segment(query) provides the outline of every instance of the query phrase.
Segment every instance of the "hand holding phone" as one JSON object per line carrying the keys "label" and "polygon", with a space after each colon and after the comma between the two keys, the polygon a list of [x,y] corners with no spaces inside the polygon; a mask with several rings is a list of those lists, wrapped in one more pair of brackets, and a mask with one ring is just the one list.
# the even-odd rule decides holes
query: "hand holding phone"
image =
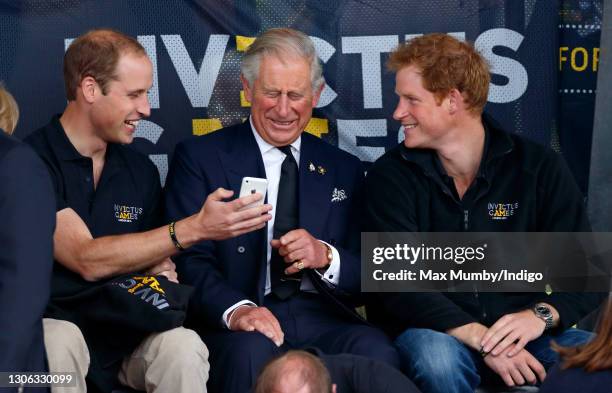
{"label": "hand holding phone", "polygon": [[258,193],[262,195],[262,198],[256,202],[255,202],[244,207],[243,209],[251,208],[251,207],[263,205],[265,198],[267,190],[267,179],[262,178],[248,177],[244,177],[242,180],[239,198],[253,194]]}

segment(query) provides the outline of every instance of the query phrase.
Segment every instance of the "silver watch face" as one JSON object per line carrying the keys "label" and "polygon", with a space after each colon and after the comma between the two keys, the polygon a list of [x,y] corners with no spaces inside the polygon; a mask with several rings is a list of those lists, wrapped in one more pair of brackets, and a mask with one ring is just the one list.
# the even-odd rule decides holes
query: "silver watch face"
{"label": "silver watch face", "polygon": [[551,315],[551,311],[550,310],[547,306],[541,305],[536,305],[535,309],[537,313],[545,317],[547,317]]}

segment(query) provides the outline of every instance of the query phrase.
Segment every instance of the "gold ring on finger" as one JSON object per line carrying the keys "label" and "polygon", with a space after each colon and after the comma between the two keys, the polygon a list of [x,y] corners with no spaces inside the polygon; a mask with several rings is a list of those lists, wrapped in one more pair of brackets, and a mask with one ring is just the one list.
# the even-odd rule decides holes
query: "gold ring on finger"
{"label": "gold ring on finger", "polygon": [[296,267],[300,272],[304,267],[304,263],[301,261],[300,261],[296,263]]}

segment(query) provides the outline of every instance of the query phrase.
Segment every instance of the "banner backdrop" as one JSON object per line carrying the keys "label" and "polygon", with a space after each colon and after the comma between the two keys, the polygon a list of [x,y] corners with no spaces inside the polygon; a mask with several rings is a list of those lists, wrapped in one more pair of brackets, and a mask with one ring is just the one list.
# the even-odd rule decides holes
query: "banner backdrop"
{"label": "banner backdrop", "polygon": [[559,109],[558,113],[559,149],[568,163],[583,193],[587,193],[591,155],[595,99],[597,92],[597,72],[600,66],[600,40],[603,15],[603,0],[564,0],[560,6],[559,35],[559,64],[558,69],[560,78],[559,89]]}
{"label": "banner backdrop", "polygon": [[[612,113],[609,106],[612,101],[612,90],[608,87],[612,86],[612,59],[608,56],[602,56],[601,71],[598,75],[598,81],[599,91],[597,99],[592,136],[592,149],[589,182],[589,217],[594,230],[612,232],[612,182],[612,162],[610,152],[610,146],[612,146],[612,134],[609,129],[612,122]],[[604,16],[602,25],[601,42],[602,53],[612,53],[612,12],[607,12]],[[611,10],[612,0],[605,0],[606,9]]]}
{"label": "banner backdrop", "polygon": [[413,36],[431,32],[446,32],[473,42],[490,63],[492,74],[487,111],[507,129],[549,146],[556,127],[556,110],[558,103],[558,70],[559,2],[550,0],[385,0],[271,0],[249,1],[192,0],[18,1],[0,0],[0,76],[20,104],[22,114],[16,135],[23,137],[45,123],[65,106],[62,72],[62,54],[72,39],[92,28],[111,27],[137,37],[146,49],[154,65],[154,84],[149,94],[152,116],[139,124],[135,147],[150,156],[158,167],[163,181],[175,144],[192,134],[201,135],[245,119],[250,111],[241,97],[239,66],[242,53],[256,35],[268,28],[286,26],[302,30],[312,37],[323,64],[327,85],[307,131],[356,155],[365,162],[372,162],[401,139],[400,124],[391,118],[396,101],[393,75],[385,71],[384,62],[393,48]]}

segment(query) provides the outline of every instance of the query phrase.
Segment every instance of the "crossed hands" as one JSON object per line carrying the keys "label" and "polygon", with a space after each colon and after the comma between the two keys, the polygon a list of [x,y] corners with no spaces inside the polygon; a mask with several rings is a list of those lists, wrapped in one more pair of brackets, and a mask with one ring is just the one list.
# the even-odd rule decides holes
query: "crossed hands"
{"label": "crossed hands", "polygon": [[[544,321],[536,316],[531,310],[524,310],[519,312],[505,315],[495,322],[487,331],[482,338],[481,343],[484,352],[491,352],[492,355],[497,356],[503,352],[507,352],[507,356],[511,357],[519,353],[525,346],[529,342],[539,337],[543,334],[546,325]],[[513,344],[515,344],[511,350],[507,351],[505,350]]]}
{"label": "crossed hands", "polygon": [[538,380],[543,381],[546,375],[543,365],[530,353],[524,347],[528,342],[542,335],[546,323],[540,319],[530,310],[525,310],[520,312],[504,315],[489,328],[479,323],[471,323],[448,330],[447,333],[455,337],[472,348],[479,349],[487,353],[484,359],[485,364],[501,377],[508,386],[522,385],[526,383],[535,384]]}
{"label": "crossed hands", "polygon": [[[489,354],[484,359],[485,364],[502,378],[506,385],[510,387],[527,384],[535,385],[538,379],[542,382],[546,376],[545,367],[531,354],[523,348],[517,351],[515,343],[511,345],[497,355]],[[515,354],[512,356],[508,355],[511,350]]]}
{"label": "crossed hands", "polygon": [[522,385],[526,383],[535,384],[538,380],[543,381],[546,376],[545,369],[539,361],[524,348],[527,343],[541,336],[545,329],[545,322],[539,318],[530,310],[524,310],[519,312],[504,315],[491,326],[482,337],[480,344],[483,351],[490,354],[484,357],[484,362],[503,379],[507,386]]}

